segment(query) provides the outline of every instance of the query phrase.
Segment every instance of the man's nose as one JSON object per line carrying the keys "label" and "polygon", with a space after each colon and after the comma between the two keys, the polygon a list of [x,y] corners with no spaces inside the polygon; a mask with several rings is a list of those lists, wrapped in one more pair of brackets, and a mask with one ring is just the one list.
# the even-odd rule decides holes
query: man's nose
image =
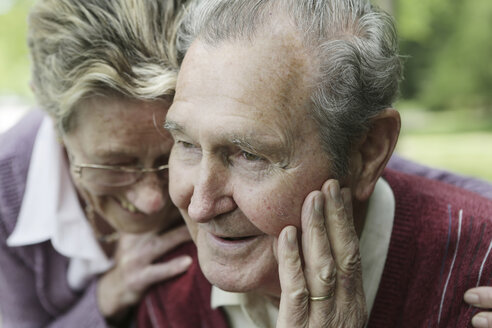
{"label": "man's nose", "polygon": [[198,174],[194,177],[196,180],[188,209],[188,214],[191,219],[198,222],[205,222],[212,219],[217,216],[228,212],[234,210],[237,206],[233,199],[229,184],[229,173],[222,163],[214,163],[208,160],[202,160]]}
{"label": "man's nose", "polygon": [[154,214],[162,210],[165,206],[167,197],[166,196],[168,192],[167,188],[167,184],[163,184],[159,177],[154,173],[146,173],[141,178],[126,194],[127,199],[134,205],[136,206],[138,210],[148,215]]}

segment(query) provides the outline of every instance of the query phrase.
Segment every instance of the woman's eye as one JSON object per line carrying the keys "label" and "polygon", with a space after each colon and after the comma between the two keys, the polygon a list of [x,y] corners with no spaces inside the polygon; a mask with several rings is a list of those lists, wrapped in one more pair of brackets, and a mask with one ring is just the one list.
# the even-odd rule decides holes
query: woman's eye
{"label": "woman's eye", "polygon": [[263,160],[263,158],[259,156],[253,154],[245,151],[242,151],[241,153],[243,158],[248,161],[259,161]]}
{"label": "woman's eye", "polygon": [[156,159],[154,164],[156,167],[159,166],[163,165],[168,164],[168,155],[163,155],[161,156],[160,156]]}
{"label": "woman's eye", "polygon": [[104,161],[103,165],[118,167],[136,167],[138,164],[138,160],[110,160],[108,161]]}

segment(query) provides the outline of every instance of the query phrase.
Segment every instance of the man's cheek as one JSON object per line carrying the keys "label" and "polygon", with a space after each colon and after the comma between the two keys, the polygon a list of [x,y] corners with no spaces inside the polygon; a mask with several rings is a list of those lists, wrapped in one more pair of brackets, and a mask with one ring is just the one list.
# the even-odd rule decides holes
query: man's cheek
{"label": "man's cheek", "polygon": [[186,179],[182,178],[183,176],[179,170],[170,170],[169,187],[169,193],[172,201],[178,208],[182,209],[186,209],[188,206],[190,201],[193,188],[191,184],[186,181]]}
{"label": "man's cheek", "polygon": [[283,228],[289,225],[293,225],[300,229],[301,224],[300,213],[300,209],[296,210],[292,208],[292,203],[286,203],[273,202],[269,203],[265,201],[262,206],[257,207],[255,211],[249,217],[250,221],[259,229],[265,233],[277,238]]}

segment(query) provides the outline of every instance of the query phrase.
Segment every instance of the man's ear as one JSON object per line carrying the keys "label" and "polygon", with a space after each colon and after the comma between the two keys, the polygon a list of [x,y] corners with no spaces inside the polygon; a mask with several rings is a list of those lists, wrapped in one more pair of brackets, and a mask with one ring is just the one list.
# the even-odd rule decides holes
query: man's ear
{"label": "man's ear", "polygon": [[352,178],[352,187],[355,198],[360,201],[366,201],[370,196],[378,179],[381,175],[386,165],[392,154],[399,136],[401,122],[399,112],[392,108],[384,110],[371,120],[370,128],[356,149],[353,157],[352,168],[353,175]]}

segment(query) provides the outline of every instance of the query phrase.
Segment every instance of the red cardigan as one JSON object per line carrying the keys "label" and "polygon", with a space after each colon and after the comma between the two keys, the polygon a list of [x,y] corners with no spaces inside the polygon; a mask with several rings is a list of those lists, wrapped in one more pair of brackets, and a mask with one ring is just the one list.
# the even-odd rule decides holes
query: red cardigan
{"label": "red cardigan", "polygon": [[[386,170],[385,177],[393,190],[396,199],[395,218],[387,259],[378,291],[368,324],[368,328],[409,327],[471,327],[471,317],[478,311],[464,302],[463,297],[466,290],[477,285],[491,285],[492,273],[492,201],[462,189],[436,181]],[[171,256],[187,253],[193,256],[194,262],[191,268],[181,276],[160,284],[151,290],[141,304],[138,314],[138,327],[171,328],[228,327],[223,313],[210,307],[210,285],[199,269],[195,246],[188,244]]]}

